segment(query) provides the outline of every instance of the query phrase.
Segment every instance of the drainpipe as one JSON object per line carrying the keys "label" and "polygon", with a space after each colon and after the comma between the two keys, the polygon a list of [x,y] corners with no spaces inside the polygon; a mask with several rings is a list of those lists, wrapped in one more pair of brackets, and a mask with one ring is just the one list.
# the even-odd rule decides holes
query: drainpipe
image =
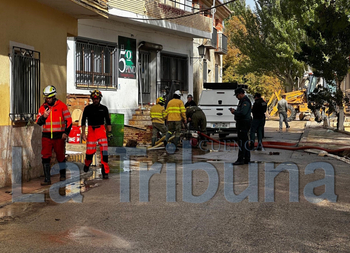
{"label": "drainpipe", "polygon": [[212,33],[213,31],[213,27],[215,27],[215,17],[214,16],[216,11],[215,4],[216,0],[213,0],[213,3],[211,11],[212,17],[212,22],[213,24],[212,29]]}
{"label": "drainpipe", "polygon": [[140,43],[138,47],[137,46],[137,50],[139,54],[139,60],[138,58],[139,66],[139,72],[138,76],[140,89],[140,98],[141,106],[141,110],[145,110],[144,106],[143,108],[142,92],[142,84],[141,69],[141,59],[140,50],[139,52],[140,47],[144,45],[143,43]]}

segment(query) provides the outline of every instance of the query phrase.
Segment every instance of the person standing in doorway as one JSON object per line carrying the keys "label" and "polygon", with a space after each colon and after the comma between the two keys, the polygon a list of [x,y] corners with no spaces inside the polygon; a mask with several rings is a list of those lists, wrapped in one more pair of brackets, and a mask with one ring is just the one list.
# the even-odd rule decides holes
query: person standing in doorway
{"label": "person standing in doorway", "polygon": [[[155,145],[157,138],[158,132],[159,132],[165,137],[167,133],[167,128],[165,124],[165,119],[166,115],[164,106],[165,102],[164,98],[163,97],[159,97],[158,99],[157,97],[157,102],[150,110],[150,115],[152,122],[152,146],[156,146]],[[164,145],[166,145],[166,142],[164,142]]]}
{"label": "person standing in doorway", "polygon": [[[108,179],[108,175],[110,170],[108,163],[108,138],[112,138],[111,127],[111,120],[110,120],[108,108],[100,103],[102,98],[102,93],[98,90],[93,90],[90,96],[93,102],[93,103],[85,107],[83,113],[81,125],[82,127],[82,139],[87,142],[86,151],[86,157],[85,161],[84,172],[88,172],[90,166],[92,162],[93,156],[96,152],[96,145],[97,143],[100,147],[103,179]],[[86,138],[86,118],[88,122],[88,135]],[[107,133],[106,129],[105,124],[107,127]]]}
{"label": "person standing in doorway", "polygon": [[45,101],[39,109],[36,122],[39,126],[43,126],[42,139],[42,161],[45,178],[41,185],[51,185],[51,179],[50,168],[51,170],[50,162],[52,154],[52,150],[54,150],[56,154],[56,158],[59,164],[60,172],[60,181],[64,181],[66,178],[65,149],[65,142],[70,132],[72,125],[72,120],[71,115],[66,105],[56,98],[56,87],[49,85],[43,91]]}
{"label": "person standing in doorway", "polygon": [[265,121],[265,113],[267,109],[267,104],[262,98],[260,93],[256,93],[254,96],[255,101],[253,105],[252,110],[253,117],[252,124],[250,132],[251,150],[254,148],[255,138],[255,133],[257,132],[258,143],[257,148],[258,151],[262,150],[262,141],[264,129]]}
{"label": "person standing in doorway", "polygon": [[186,110],[183,103],[181,99],[180,100],[182,93],[178,90],[176,90],[173,95],[173,99],[169,101],[169,102],[166,109],[166,116],[168,127],[168,132],[166,135],[166,141],[167,143],[169,139],[174,132],[175,132],[175,136],[174,141],[175,147],[177,150],[177,145],[180,139],[182,124],[182,120],[186,126],[187,121],[186,118]]}
{"label": "person standing in doorway", "polygon": [[291,127],[289,126],[287,116],[288,107],[288,103],[285,98],[286,98],[286,95],[282,95],[282,99],[278,101],[277,110],[278,108],[279,118],[279,128],[280,132],[282,129],[283,123],[284,121],[287,129]]}
{"label": "person standing in doorway", "polygon": [[239,165],[248,164],[250,161],[250,154],[248,134],[251,126],[251,103],[249,99],[245,94],[244,90],[241,88],[237,88],[235,91],[235,96],[239,99],[239,103],[236,110],[232,108],[228,108],[234,116],[236,121],[236,126],[238,134],[238,142],[239,148],[238,157],[237,161],[232,164],[235,165]]}

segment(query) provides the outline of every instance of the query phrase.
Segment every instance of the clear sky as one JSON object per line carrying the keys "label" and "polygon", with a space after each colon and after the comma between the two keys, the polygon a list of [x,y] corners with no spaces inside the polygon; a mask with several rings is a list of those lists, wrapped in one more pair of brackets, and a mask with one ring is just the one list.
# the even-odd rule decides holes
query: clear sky
{"label": "clear sky", "polygon": [[254,0],[246,0],[246,5],[249,5],[251,9],[254,9],[255,8],[255,4]]}

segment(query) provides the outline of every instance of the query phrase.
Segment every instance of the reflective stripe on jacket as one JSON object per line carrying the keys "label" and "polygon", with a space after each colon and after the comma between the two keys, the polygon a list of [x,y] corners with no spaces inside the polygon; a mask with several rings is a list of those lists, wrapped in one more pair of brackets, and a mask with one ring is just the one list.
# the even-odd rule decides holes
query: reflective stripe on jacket
{"label": "reflective stripe on jacket", "polygon": [[152,120],[153,123],[159,123],[164,124],[164,120],[166,116],[166,115],[165,111],[164,106],[160,105],[161,104],[157,104],[153,106],[150,111],[150,116]]}
{"label": "reflective stripe on jacket", "polygon": [[174,98],[175,99],[170,100],[167,106],[166,111],[166,115],[167,121],[181,121],[181,119],[185,120],[186,118],[186,110],[182,101],[182,100]]}
{"label": "reflective stripe on jacket", "polygon": [[56,100],[55,105],[51,106],[46,103],[43,104],[39,109],[38,116],[37,114],[36,122],[37,122],[39,118],[43,115],[45,111],[45,107],[48,107],[51,111],[43,126],[43,132],[47,132],[51,133],[51,137],[53,132],[66,132],[68,128],[69,129],[72,124],[72,120],[71,115],[67,107],[64,103],[59,100]]}

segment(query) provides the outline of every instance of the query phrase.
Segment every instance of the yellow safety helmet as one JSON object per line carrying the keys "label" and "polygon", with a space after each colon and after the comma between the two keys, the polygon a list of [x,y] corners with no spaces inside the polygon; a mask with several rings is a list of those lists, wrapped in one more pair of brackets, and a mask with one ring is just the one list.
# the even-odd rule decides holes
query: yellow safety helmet
{"label": "yellow safety helmet", "polygon": [[56,93],[56,88],[54,86],[50,85],[46,87],[45,87],[43,91],[43,96],[46,98],[50,98],[56,96],[57,92]]}
{"label": "yellow safety helmet", "polygon": [[165,102],[164,98],[162,97],[158,97],[156,103],[159,104],[164,104]]}
{"label": "yellow safety helmet", "polygon": [[100,98],[101,99],[102,98],[102,94],[101,91],[100,91],[96,89],[90,92],[91,93],[90,97],[92,98],[90,99],[96,98]]}

